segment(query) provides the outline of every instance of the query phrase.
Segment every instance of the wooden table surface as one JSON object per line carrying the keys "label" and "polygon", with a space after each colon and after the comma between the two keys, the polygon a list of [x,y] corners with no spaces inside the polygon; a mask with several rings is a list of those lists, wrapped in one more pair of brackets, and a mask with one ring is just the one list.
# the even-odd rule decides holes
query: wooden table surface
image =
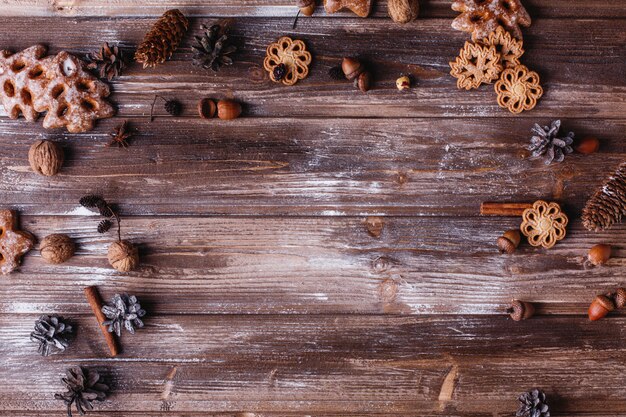
{"label": "wooden table surface", "polygon": [[[18,272],[0,278],[0,416],[64,416],[64,405],[52,398],[68,365],[80,364],[98,369],[112,385],[112,394],[94,416],[357,416],[376,415],[431,416],[514,416],[518,394],[536,386],[547,391],[555,416],[626,416],[626,315],[618,313],[591,324],[585,311],[593,296],[626,283],[626,225],[599,234],[585,231],[578,216],[587,198],[626,156],[626,0],[524,0],[534,22],[525,32],[525,64],[539,72],[546,93],[535,110],[514,116],[497,106],[492,86],[469,92],[458,90],[447,66],[468,36],[449,27],[455,15],[448,0],[423,0],[420,20],[402,27],[386,17],[386,0],[377,1],[372,18],[362,19],[346,13],[327,16],[320,7],[314,18],[301,18],[295,31],[291,26],[296,10],[292,0],[122,0],[1,0],[0,5],[0,48],[19,50],[37,43],[83,55],[106,41],[134,49],[155,19],[168,8],[178,7],[192,19],[190,32],[170,62],[149,71],[135,63],[111,83],[119,114],[84,135],[44,130],[40,124],[0,117],[0,206],[20,210],[22,227],[41,238],[51,233],[68,233],[78,242],[78,255],[59,267],[45,264],[36,250],[30,252]],[[481,201],[533,201],[540,198],[561,202],[572,219],[567,238],[548,252],[523,244],[515,255],[502,256],[495,249],[495,240],[504,230],[519,226],[519,219],[479,217]],[[122,338],[124,354],[112,360],[81,289],[97,284],[106,298],[120,291],[136,294],[149,311],[145,329]],[[141,267],[135,272],[120,274],[109,267],[105,250],[113,237],[95,232],[98,219],[77,205],[79,197],[99,192],[122,210],[124,236],[140,247]],[[601,152],[589,156],[569,155],[564,163],[547,166],[524,151],[534,122],[545,124],[557,118],[578,136],[595,135],[602,140]],[[233,34],[242,47],[234,65],[214,74],[191,66],[191,44],[202,23],[234,16]],[[262,67],[266,46],[284,34],[305,40],[315,57],[309,78],[289,88],[270,82]],[[66,353],[42,359],[28,336],[38,315],[51,313],[73,317],[79,328],[75,342]],[[327,76],[327,70],[348,55],[361,55],[373,64],[376,88],[366,94]],[[68,158],[59,176],[48,178],[32,173],[26,155],[34,139],[60,140]],[[245,103],[245,115],[235,121],[201,120],[196,113],[196,101],[204,97],[233,97]],[[147,116],[154,93],[179,100],[185,105],[182,118],[160,117],[150,124]],[[516,324],[502,312],[513,297],[539,303],[539,316]],[[139,131],[128,150],[106,147],[109,132],[125,118]],[[590,247],[599,242],[614,244],[614,256],[605,267],[586,269],[583,258]],[[403,72],[416,77],[417,88],[399,94],[394,81]],[[385,224],[379,238],[368,234],[368,220]]]}

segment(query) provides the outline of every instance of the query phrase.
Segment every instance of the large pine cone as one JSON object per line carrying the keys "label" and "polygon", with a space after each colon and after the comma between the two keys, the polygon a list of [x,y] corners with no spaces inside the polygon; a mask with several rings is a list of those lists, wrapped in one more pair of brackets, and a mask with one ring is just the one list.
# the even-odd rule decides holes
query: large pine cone
{"label": "large pine cone", "polygon": [[181,41],[188,28],[189,23],[186,17],[177,9],[166,11],[163,15],[153,26],[147,34],[135,53],[135,61],[143,63],[143,67],[153,67],[164,62],[171,57]]}

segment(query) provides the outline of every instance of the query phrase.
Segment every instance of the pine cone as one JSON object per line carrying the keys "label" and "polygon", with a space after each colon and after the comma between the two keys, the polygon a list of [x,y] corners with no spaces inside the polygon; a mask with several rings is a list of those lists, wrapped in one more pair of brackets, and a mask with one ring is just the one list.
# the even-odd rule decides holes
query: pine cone
{"label": "pine cone", "polygon": [[108,332],[115,332],[118,337],[121,336],[121,332],[122,324],[131,334],[135,334],[135,327],[141,328],[145,325],[141,319],[147,313],[141,307],[136,297],[125,294],[116,294],[108,305],[102,306],[102,311],[108,320],[104,321],[101,325],[108,326]]}
{"label": "pine cone", "polygon": [[536,135],[531,138],[531,143],[528,148],[534,157],[544,156],[544,161],[547,166],[553,162],[563,162],[565,155],[573,152],[572,144],[573,144],[574,133],[570,132],[564,137],[558,137],[559,131],[561,124],[560,120],[552,121],[550,126],[541,127],[538,123],[530,130]]}
{"label": "pine cone", "polygon": [[550,417],[549,407],[546,401],[545,393],[537,389],[535,389],[521,395],[518,399],[520,405],[516,415],[518,417]]}
{"label": "pine cone", "polygon": [[55,394],[55,399],[64,401],[67,406],[67,416],[72,417],[71,406],[74,403],[80,415],[84,415],[86,410],[90,411],[93,410],[93,401],[102,401],[106,398],[106,394],[109,389],[109,387],[101,382],[101,377],[96,371],[83,368],[79,366],[70,367],[66,372],[66,378],[61,378],[66,387],[67,391],[63,393],[59,393]]}
{"label": "pine cone", "polygon": [[145,36],[143,41],[139,46],[135,54],[135,60],[143,64],[143,68],[153,67],[164,62],[171,57],[181,41],[188,28],[188,20],[177,8],[164,13]]}
{"label": "pine cone", "polygon": [[72,334],[72,326],[64,322],[63,317],[55,316],[42,315],[35,323],[34,331],[30,335],[30,340],[39,344],[38,351],[42,356],[46,356],[65,351],[69,345],[68,337]]}
{"label": "pine cone", "polygon": [[582,221],[585,228],[591,231],[600,231],[610,228],[613,224],[621,222],[622,218],[626,213],[626,162],[623,162],[616,172],[587,202],[582,213]]}
{"label": "pine cone", "polygon": [[217,72],[222,65],[232,65],[233,61],[230,56],[237,50],[236,46],[231,44],[228,34],[228,27],[224,24],[216,24],[208,28],[204,24],[200,27],[206,32],[201,36],[194,36],[198,44],[191,47],[194,51],[193,64]]}
{"label": "pine cone", "polygon": [[101,47],[99,51],[92,53],[87,56],[88,63],[87,67],[90,69],[97,69],[100,78],[106,78],[109,82],[115,77],[122,75],[122,71],[125,67],[125,63],[123,54],[119,47],[115,46],[111,48],[106,41]]}

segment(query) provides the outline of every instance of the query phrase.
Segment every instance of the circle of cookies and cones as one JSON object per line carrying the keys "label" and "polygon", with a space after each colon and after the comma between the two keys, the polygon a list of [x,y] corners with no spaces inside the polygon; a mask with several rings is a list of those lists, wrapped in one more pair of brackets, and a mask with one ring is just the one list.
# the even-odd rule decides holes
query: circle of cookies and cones
{"label": "circle of cookies and cones", "polygon": [[566,227],[568,223],[568,218],[561,210],[559,204],[553,202],[549,203],[539,200],[534,203],[532,208],[529,208],[524,211],[522,217],[523,221],[520,227],[521,232],[527,237],[529,244],[535,247],[541,246],[547,249],[551,248],[555,245],[557,241],[562,240],[566,235]]}
{"label": "circle of cookies and cones", "polygon": [[372,5],[372,0],[324,0],[325,9],[327,13],[334,13],[343,9],[348,9],[356,14],[361,17],[367,17],[370,13]]}
{"label": "circle of cookies and cones", "polygon": [[501,26],[499,26],[495,31],[490,33],[486,38],[482,39],[479,43],[490,46],[495,46],[496,50],[500,55],[503,68],[514,68],[520,65],[520,57],[524,54],[523,41],[516,39]]}
{"label": "circle of cookies and cones", "polygon": [[86,64],[75,56],[63,51],[54,56],[44,57],[47,50],[44,45],[35,45],[20,52],[0,51],[0,99],[10,118],[17,119],[21,113],[28,121],[35,121],[41,112],[46,112],[43,123],[44,128],[55,128],[66,127],[69,132],[74,133],[84,132],[92,129],[96,120],[113,116],[115,112],[113,108],[105,99],[110,93],[109,86],[100,81],[86,70]]}
{"label": "circle of cookies and cones", "polygon": [[469,42],[466,42],[459,55],[454,62],[450,62],[451,71],[450,74],[457,78],[457,84],[458,88],[468,90],[479,87],[482,83],[491,83],[497,79],[502,70],[501,59],[494,46],[485,46]]}
{"label": "circle of cookies and cones", "polygon": [[525,65],[520,65],[515,68],[505,69],[496,83],[494,87],[498,96],[497,100],[500,107],[506,108],[512,113],[517,114],[523,111],[533,109],[536,105],[538,100],[543,94],[543,90],[539,83],[541,82],[539,76],[536,72],[529,70]]}
{"label": "circle of cookies and cones", "polygon": [[[278,82],[282,81],[286,85],[294,85],[298,80],[306,78],[309,72],[309,66],[312,60],[311,54],[306,50],[306,46],[302,40],[294,40],[288,37],[281,37],[278,41],[271,44],[267,47],[266,56],[264,63],[265,70],[269,72],[271,81]],[[274,68],[280,64],[284,64],[286,71],[280,80],[274,78]]]}
{"label": "circle of cookies and cones", "polygon": [[452,9],[462,13],[454,19],[452,26],[454,29],[464,31],[470,33],[474,41],[488,37],[490,33],[496,31],[498,26],[502,26],[517,39],[522,39],[522,34],[520,26],[527,27],[531,26],[531,18],[522,4],[520,0],[457,0],[452,3]]}
{"label": "circle of cookies and cones", "polygon": [[15,213],[10,210],[0,210],[0,274],[5,275],[10,273],[16,269],[21,263],[21,257],[33,248],[35,241],[33,236],[26,232],[17,230],[17,218]]}

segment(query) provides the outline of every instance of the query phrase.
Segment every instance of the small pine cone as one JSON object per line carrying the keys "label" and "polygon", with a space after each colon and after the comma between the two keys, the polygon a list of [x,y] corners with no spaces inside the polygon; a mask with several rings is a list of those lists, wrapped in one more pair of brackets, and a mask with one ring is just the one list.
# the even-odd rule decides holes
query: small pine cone
{"label": "small pine cone", "polygon": [[183,37],[187,31],[189,23],[186,17],[177,9],[173,9],[164,13],[145,36],[143,41],[139,46],[135,54],[135,61],[142,63],[144,68],[153,67],[164,62],[171,57],[173,53],[177,48]]}
{"label": "small pine cone", "polygon": [[626,163],[622,163],[616,172],[587,202],[583,210],[582,216],[582,220],[584,227],[591,231],[600,231],[610,228],[613,224],[621,222],[622,218],[626,213]]}

